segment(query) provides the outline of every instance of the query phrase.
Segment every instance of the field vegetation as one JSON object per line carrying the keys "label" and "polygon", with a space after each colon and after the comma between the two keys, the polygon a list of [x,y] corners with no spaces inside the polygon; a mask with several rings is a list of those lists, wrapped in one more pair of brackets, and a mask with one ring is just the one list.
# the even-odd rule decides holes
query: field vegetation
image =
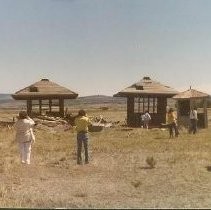
{"label": "field vegetation", "polygon": [[[163,129],[151,129],[147,130],[140,128],[130,128],[125,126],[125,120],[126,114],[125,109],[112,106],[105,110],[95,107],[86,106],[87,114],[93,117],[101,115],[105,119],[119,123],[110,128],[105,128],[100,132],[96,132],[90,133],[90,163],[87,165],[76,165],[76,134],[74,130],[65,131],[62,129],[55,130],[51,129],[47,130],[38,126],[35,130],[36,136],[36,142],[33,146],[32,153],[32,163],[28,166],[20,163],[17,145],[14,140],[15,132],[12,127],[0,127],[0,207],[19,208],[17,207],[38,208],[211,208],[211,128],[205,129],[200,129],[196,135],[190,135],[184,127],[180,129],[180,137],[173,139],[169,139],[168,131]],[[9,110],[1,109],[0,116],[5,119],[14,117],[18,110]],[[154,161],[152,166],[149,164],[149,160]],[[74,108],[75,113],[78,108]]]}

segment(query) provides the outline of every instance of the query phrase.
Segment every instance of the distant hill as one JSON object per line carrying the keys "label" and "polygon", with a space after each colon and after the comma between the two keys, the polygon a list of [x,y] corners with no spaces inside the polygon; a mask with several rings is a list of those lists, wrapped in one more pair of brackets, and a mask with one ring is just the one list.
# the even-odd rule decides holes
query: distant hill
{"label": "distant hill", "polygon": [[12,101],[13,99],[11,96],[11,94],[0,94],[0,103],[6,103]]}
{"label": "distant hill", "polygon": [[[116,97],[101,95],[94,95],[90,96],[78,97],[77,99],[71,100],[65,100],[65,105],[76,105],[85,104],[89,105],[102,104],[124,104],[126,103],[126,99],[124,98]],[[13,107],[18,106],[16,107],[22,106],[26,103],[24,101],[20,101],[14,100],[11,96],[11,94],[0,94],[0,106],[3,107]]]}
{"label": "distant hill", "polygon": [[8,99],[12,99],[11,94],[0,94],[0,100]]}
{"label": "distant hill", "polygon": [[[73,100],[65,100],[65,104],[66,106],[70,105],[74,105],[74,106],[87,104],[88,105],[103,105],[103,103],[106,107],[106,103],[108,105],[112,104],[119,105],[125,105],[126,103],[126,98],[120,97],[115,97],[103,95],[90,95],[92,96],[87,96],[79,97]],[[26,105],[25,101],[18,101],[13,99],[11,95],[12,94],[5,94],[1,93],[0,96],[0,107],[22,107]],[[211,107],[211,97],[209,97],[208,100],[208,107]],[[169,99],[170,103],[174,104],[176,102],[172,99]],[[202,104],[199,105],[202,106]]]}
{"label": "distant hill", "polygon": [[126,99],[124,98],[116,97],[101,95],[94,95],[90,96],[78,97],[78,98],[74,100],[70,100],[65,103],[70,104],[82,104],[80,103],[87,104],[114,104],[112,103],[117,104],[121,104],[126,102]]}

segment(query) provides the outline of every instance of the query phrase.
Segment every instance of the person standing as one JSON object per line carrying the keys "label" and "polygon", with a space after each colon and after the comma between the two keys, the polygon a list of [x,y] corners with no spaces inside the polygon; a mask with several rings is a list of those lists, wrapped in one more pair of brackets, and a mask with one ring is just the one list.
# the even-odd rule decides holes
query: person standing
{"label": "person standing", "polygon": [[77,164],[82,164],[82,158],[81,153],[82,149],[82,145],[83,143],[85,154],[85,164],[87,164],[89,163],[88,148],[88,138],[89,140],[88,131],[88,126],[92,125],[90,120],[87,116],[85,111],[82,109],[83,110],[79,110],[78,115],[75,119],[75,123],[77,134]]}
{"label": "person standing", "polygon": [[148,111],[149,110],[146,110],[144,115],[143,116],[143,127],[147,129],[148,129],[150,120],[151,120],[151,117]]}
{"label": "person standing", "polygon": [[197,131],[197,122],[198,120],[197,111],[196,107],[195,107],[191,109],[190,112],[190,126],[189,133],[191,133],[195,134]]}
{"label": "person standing", "polygon": [[18,143],[20,152],[21,162],[21,163],[26,164],[30,164],[31,153],[32,143],[36,142],[35,141],[35,137],[33,131],[33,127],[35,124],[35,122],[28,116],[26,111],[20,111],[19,114],[17,122],[15,122],[14,126],[16,130],[16,140]]}
{"label": "person standing", "polygon": [[175,133],[175,137],[178,137],[179,134],[177,125],[176,118],[173,108],[170,108],[167,114],[167,121],[169,129],[169,132],[170,138],[173,138],[174,136]]}
{"label": "person standing", "polygon": [[141,125],[141,128],[145,127],[144,126],[144,118],[145,114],[143,114],[145,113],[141,114],[140,119],[141,124],[140,122]]}

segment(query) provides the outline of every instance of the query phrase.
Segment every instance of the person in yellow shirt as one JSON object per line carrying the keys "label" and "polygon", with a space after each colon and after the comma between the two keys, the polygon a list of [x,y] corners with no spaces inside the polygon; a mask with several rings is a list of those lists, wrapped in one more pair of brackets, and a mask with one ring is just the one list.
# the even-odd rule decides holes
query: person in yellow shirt
{"label": "person in yellow shirt", "polygon": [[170,108],[167,114],[167,122],[169,127],[169,131],[170,137],[171,139],[174,135],[175,132],[175,137],[178,137],[179,134],[177,125],[176,118],[173,108]]}
{"label": "person in yellow shirt", "polygon": [[88,138],[89,140],[88,131],[88,127],[92,124],[90,120],[87,116],[85,111],[83,110],[79,110],[77,117],[75,119],[75,123],[77,134],[77,164],[82,164],[82,156],[81,158],[82,145],[83,143],[85,154],[85,164],[87,164],[89,163],[88,150]]}

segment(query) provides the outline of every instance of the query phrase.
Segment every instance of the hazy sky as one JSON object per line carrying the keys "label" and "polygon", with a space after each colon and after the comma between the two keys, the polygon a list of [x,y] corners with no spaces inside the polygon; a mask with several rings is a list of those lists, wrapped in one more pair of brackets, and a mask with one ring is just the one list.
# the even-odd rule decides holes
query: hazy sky
{"label": "hazy sky", "polygon": [[47,78],[78,93],[82,96],[96,94],[112,95],[138,81],[144,76],[149,76],[153,79],[182,91],[187,90],[190,85],[194,88],[211,94],[211,0],[0,0],[0,93],[12,93],[33,83],[38,81],[42,78]]}

